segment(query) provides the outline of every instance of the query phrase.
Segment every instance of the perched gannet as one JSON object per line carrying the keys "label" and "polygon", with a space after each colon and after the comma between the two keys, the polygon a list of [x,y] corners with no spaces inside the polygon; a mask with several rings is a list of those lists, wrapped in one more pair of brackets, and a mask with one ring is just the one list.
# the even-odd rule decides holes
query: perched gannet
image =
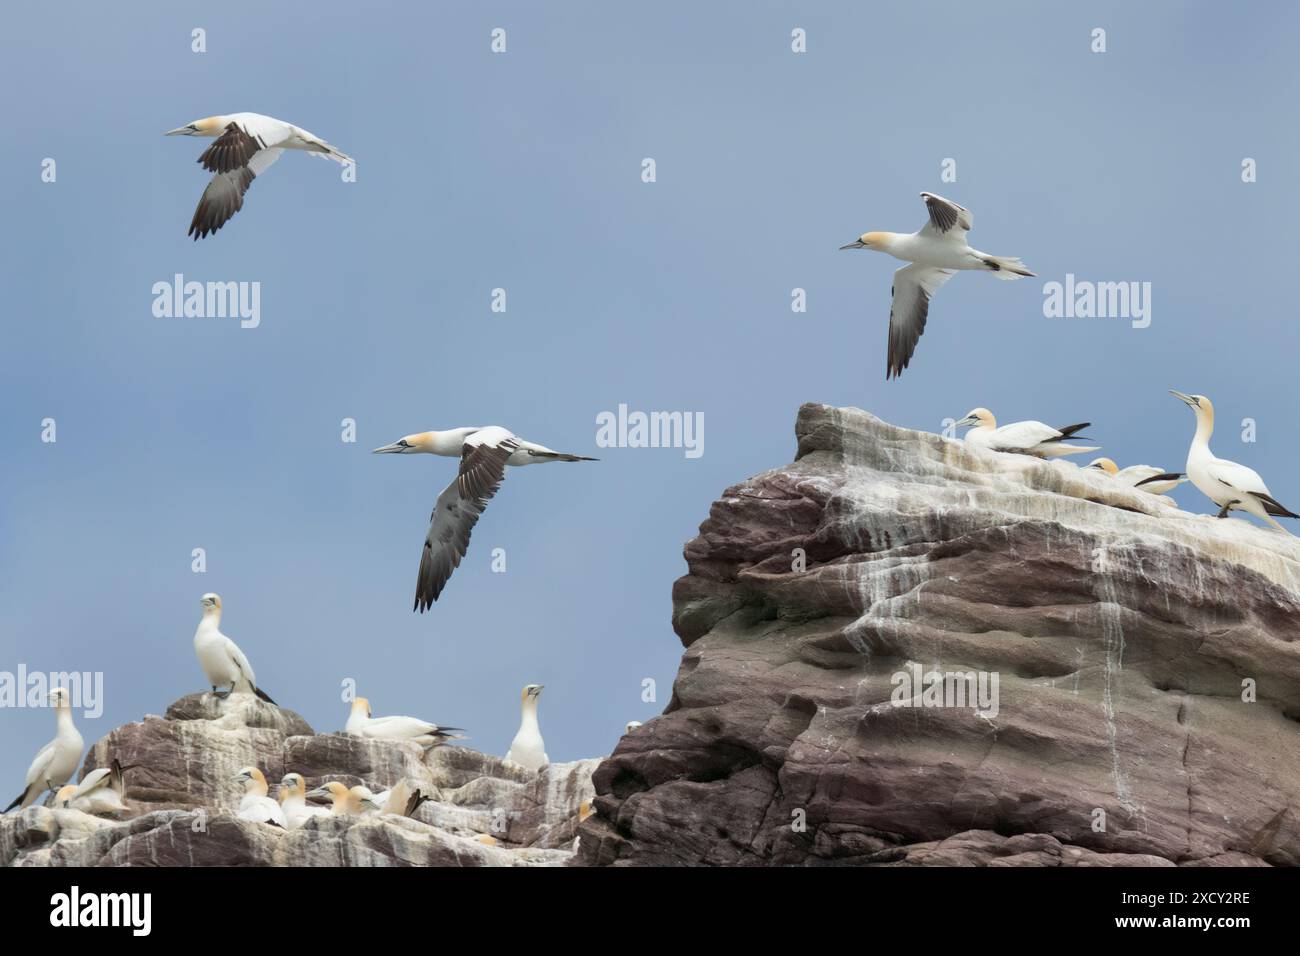
{"label": "perched gannet", "polygon": [[973,426],[964,439],[968,444],[1004,452],[1024,454],[1042,458],[1050,458],[1098,450],[1099,446],[1077,446],[1062,443],[1069,438],[1084,438],[1076,433],[1092,424],[1086,422],[1057,429],[1037,421],[1024,421],[998,427],[992,412],[981,407],[972,410],[967,416],[955,423],[956,427]]}
{"label": "perched gannet", "polygon": [[54,687],[48,695],[56,710],[56,736],[38,751],[26,774],[24,789],[3,812],[18,807],[25,809],[47,790],[57,793],[75,772],[80,762],[84,741],[73,722],[70,695],[64,687]]}
{"label": "perched gannet", "polygon": [[1158,467],[1146,465],[1136,465],[1120,470],[1115,462],[1110,458],[1102,457],[1094,460],[1086,467],[1098,470],[1113,477],[1124,484],[1154,494],[1163,495],[1188,479],[1181,473],[1167,472]]}
{"label": "perched gannet", "polygon": [[504,467],[556,461],[573,462],[598,460],[593,458],[563,453],[523,440],[499,425],[424,432],[406,436],[389,445],[374,449],[374,453],[424,453],[461,458],[458,475],[437,498],[420,560],[414,608],[422,613],[436,601],[447,581],[467,551],[471,532],[482,512],[504,480]]}
{"label": "perched gannet", "polygon": [[322,807],[315,807],[307,804],[305,779],[299,773],[288,773],[281,780],[278,794],[280,806],[284,814],[289,829],[299,828],[314,816],[329,815],[330,811]]}
{"label": "perched gannet", "polygon": [[[194,646],[200,663],[215,695],[223,698],[234,692],[254,694],[261,699],[270,703],[275,703],[267,694],[257,687],[255,674],[247,658],[238,646],[219,630],[222,607],[221,597],[214,593],[206,593],[201,599],[203,614],[194,637]],[[230,683],[232,689],[220,694],[217,687]]]}
{"label": "perched gannet", "polygon": [[544,685],[530,684],[523,688],[521,696],[521,725],[504,760],[535,771],[549,763],[537,718],[538,700]]}
{"label": "perched gannet", "polygon": [[1287,532],[1272,516],[1299,518],[1274,498],[1257,472],[1243,465],[1215,457],[1208,446],[1214,425],[1214,410],[1211,401],[1203,395],[1188,395],[1172,389],[1171,394],[1187,404],[1195,413],[1197,425],[1187,458],[1186,473],[1192,484],[1221,507],[1217,517],[1225,518],[1230,510],[1241,510],[1260,518],[1281,531]]}
{"label": "perched gannet", "polygon": [[279,804],[268,796],[268,786],[264,775],[260,769],[251,766],[240,769],[233,779],[243,782],[245,793],[239,805],[238,818],[249,821],[267,823],[287,829],[288,825],[285,815]]}
{"label": "perched gannet", "polygon": [[375,794],[362,784],[351,788],[350,793],[353,802],[362,814],[375,813],[390,813],[408,817],[412,816],[419,806],[431,799],[417,788],[412,788],[404,780],[399,782],[392,788],[379,794]]}
{"label": "perched gannet", "polygon": [[128,810],[123,801],[125,792],[124,773],[136,765],[124,766],[115,758],[109,768],[98,768],[92,771],[76,786],[66,786],[60,790],[56,800],[56,804],[91,813],[122,811]]}
{"label": "perched gannet", "polygon": [[630,733],[638,727],[642,726],[642,722],[634,720],[628,722],[625,727],[625,734]]}
{"label": "perched gannet", "polygon": [[991,270],[1001,279],[1011,280],[1024,276],[1034,276],[1018,258],[994,256],[971,248],[965,240],[974,220],[968,210],[933,193],[921,192],[929,213],[929,220],[917,233],[907,235],[889,232],[868,232],[840,249],[869,249],[883,252],[910,264],[894,272],[887,352],[887,379],[900,376],[903,369],[907,367],[925,326],[931,296],[959,270]]}
{"label": "perched gannet", "polygon": [[359,696],[352,701],[350,715],[345,726],[345,733],[375,739],[410,740],[425,748],[435,747],[453,739],[464,739],[462,728],[444,727],[412,717],[398,716],[372,717],[368,699]]}
{"label": "perched gannet", "polygon": [[337,781],[330,781],[305,794],[308,799],[325,799],[331,801],[331,815],[358,815],[361,811],[356,795],[346,786],[342,783]]}
{"label": "perched gannet", "polygon": [[353,162],[351,158],[320,138],[294,125],[255,113],[238,113],[225,116],[211,116],[167,132],[167,136],[181,135],[217,138],[197,159],[205,169],[215,174],[202,195],[194,214],[188,234],[197,240],[217,231],[242,208],[244,195],[254,179],[276,162],[285,149],[302,150],[324,159],[331,159],[345,166]]}

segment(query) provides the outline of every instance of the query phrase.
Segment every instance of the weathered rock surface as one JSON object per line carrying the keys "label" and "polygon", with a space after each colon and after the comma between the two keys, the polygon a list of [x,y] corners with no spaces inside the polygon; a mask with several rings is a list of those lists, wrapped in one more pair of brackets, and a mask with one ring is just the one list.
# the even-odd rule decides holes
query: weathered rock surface
{"label": "weathered rock surface", "polygon": [[[404,865],[439,866],[563,865],[571,858],[582,805],[594,796],[590,780],[596,759],[553,765],[535,774],[464,747],[443,747],[424,753],[417,744],[368,740],[339,733],[317,735],[299,715],[240,694],[222,701],[205,692],[172,703],[163,719],[155,716],[115,729],[90,749],[82,773],[118,758],[124,765],[139,765],[126,773],[128,813],[117,821],[75,811],[36,806],[0,817],[0,864],[24,866],[61,865],[205,866],[209,865],[380,866]],[[391,815],[318,818],[293,831],[236,819],[242,788],[234,779],[235,772],[248,765],[260,767],[273,787],[290,770],[303,774],[310,789],[330,779],[384,790],[403,779],[434,796],[409,819]]]}
{"label": "weathered rock surface", "polygon": [[[890,426],[860,410],[808,405],[799,412],[797,460],[725,491],[685,553],[690,570],[674,587],[674,627],[686,649],[666,714],[628,734],[595,774],[597,814],[583,823],[577,861],[588,864],[1149,865],[1297,865],[1300,857],[1300,543],[1251,523],[1183,513],[1173,504],[1072,465],[969,450],[961,442]],[[897,706],[896,699],[919,703],[900,681],[913,667],[998,677],[997,711],[963,706]]]}

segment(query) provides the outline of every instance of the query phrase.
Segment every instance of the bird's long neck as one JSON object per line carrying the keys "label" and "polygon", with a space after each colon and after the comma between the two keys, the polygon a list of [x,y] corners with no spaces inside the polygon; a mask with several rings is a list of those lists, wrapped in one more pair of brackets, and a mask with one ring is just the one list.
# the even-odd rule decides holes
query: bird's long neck
{"label": "bird's long neck", "polygon": [[212,607],[205,608],[201,622],[201,626],[205,626],[215,630],[219,628],[221,616],[221,608]]}
{"label": "bird's long neck", "polygon": [[1206,415],[1197,415],[1197,428],[1192,443],[1192,449],[1198,449],[1209,452],[1209,441],[1212,435],[1214,426],[1213,417]]}
{"label": "bird's long neck", "polygon": [[464,427],[442,431],[430,432],[429,452],[433,454],[448,457],[460,457],[465,440],[480,428],[474,427]]}
{"label": "bird's long neck", "polygon": [[56,726],[59,732],[76,732],[71,709],[70,701],[64,700],[59,702],[56,709]]}
{"label": "bird's long neck", "polygon": [[529,697],[524,700],[521,707],[521,729],[539,730],[537,715],[537,698],[533,697]]}

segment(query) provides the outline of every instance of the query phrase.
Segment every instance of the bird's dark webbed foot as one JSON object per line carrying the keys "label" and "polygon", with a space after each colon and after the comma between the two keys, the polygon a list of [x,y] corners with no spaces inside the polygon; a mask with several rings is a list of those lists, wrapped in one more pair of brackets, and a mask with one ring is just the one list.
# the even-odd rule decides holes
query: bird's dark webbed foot
{"label": "bird's dark webbed foot", "polygon": [[232,684],[230,689],[223,692],[218,690],[217,686],[212,686],[212,694],[218,699],[224,700],[230,696],[235,686]]}
{"label": "bird's dark webbed foot", "polygon": [[1233,500],[1224,504],[1220,511],[1218,513],[1216,517],[1222,519],[1227,517],[1230,509],[1235,505],[1241,503],[1237,500]]}

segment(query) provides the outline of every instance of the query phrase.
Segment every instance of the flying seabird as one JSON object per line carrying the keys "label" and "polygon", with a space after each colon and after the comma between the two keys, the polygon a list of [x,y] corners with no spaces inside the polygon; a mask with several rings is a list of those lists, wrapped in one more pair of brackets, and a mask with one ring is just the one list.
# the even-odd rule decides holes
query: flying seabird
{"label": "flying seabird", "polygon": [[137,765],[124,766],[115,758],[109,768],[98,768],[92,771],[76,786],[70,785],[63,787],[56,797],[56,804],[89,813],[113,812],[128,810],[123,801],[125,790],[123,773]]}
{"label": "flying seabird", "polygon": [[167,132],[167,136],[181,135],[217,138],[197,159],[205,169],[215,174],[204,191],[195,211],[188,234],[197,240],[217,231],[242,207],[244,194],[254,179],[276,162],[285,149],[302,150],[324,159],[331,159],[345,166],[354,162],[351,158],[315,135],[291,124],[260,114],[243,112],[224,116],[211,116]]}
{"label": "flying seabird", "polygon": [[504,760],[534,772],[549,763],[537,718],[538,700],[544,685],[530,684],[523,688],[521,695],[521,725]]}
{"label": "flying seabird", "polygon": [[1214,410],[1210,399],[1202,395],[1188,395],[1172,389],[1170,393],[1188,405],[1195,413],[1197,426],[1188,453],[1186,472],[1192,484],[1219,506],[1218,518],[1225,518],[1230,510],[1241,510],[1264,520],[1280,531],[1287,531],[1273,516],[1300,518],[1273,497],[1259,474],[1246,466],[1214,456],[1209,447],[1214,425]]}
{"label": "flying seabird", "polygon": [[[194,637],[194,647],[200,663],[215,695],[220,698],[228,697],[232,693],[252,693],[262,700],[274,704],[273,699],[257,686],[255,674],[247,658],[239,647],[219,630],[222,607],[222,599],[216,593],[206,593],[201,598],[203,614]],[[232,686],[223,694],[216,689],[227,684]]]}
{"label": "flying seabird", "polygon": [[372,717],[368,698],[358,697],[351,702],[351,712],[345,727],[345,733],[374,739],[407,740],[414,742],[425,748],[436,747],[452,739],[464,739],[461,728],[445,727],[413,717],[399,716]]}
{"label": "flying seabird", "polygon": [[56,736],[38,751],[26,774],[24,789],[5,810],[6,813],[15,807],[25,809],[47,790],[57,793],[75,772],[80,762],[84,741],[73,722],[70,695],[64,687],[55,687],[49,693],[49,698],[56,708]]}
{"label": "flying seabird", "polygon": [[425,432],[406,436],[391,444],[373,450],[377,454],[400,454],[425,453],[460,459],[458,475],[440,494],[433,510],[420,561],[414,609],[423,613],[437,600],[447,581],[467,551],[472,530],[481,514],[502,483],[505,467],[559,461],[570,462],[598,460],[582,456],[563,453],[521,439],[500,425]]}
{"label": "flying seabird", "polygon": [[1098,470],[1129,486],[1154,494],[1164,495],[1188,479],[1184,474],[1167,472],[1163,469],[1155,466],[1143,465],[1130,466],[1121,470],[1111,458],[1102,457],[1094,460],[1086,467]]}
{"label": "flying seabird", "polygon": [[243,820],[266,823],[288,829],[288,824],[284,813],[279,804],[268,796],[268,786],[264,775],[260,769],[251,766],[243,768],[235,775],[234,779],[243,783],[245,793],[241,800],[237,816]]}
{"label": "flying seabird", "polygon": [[969,270],[991,271],[1004,280],[1034,276],[1018,258],[995,256],[972,249],[965,239],[974,222],[969,210],[933,193],[921,192],[929,213],[929,221],[915,234],[870,231],[840,249],[869,249],[886,253],[910,264],[899,269],[894,274],[888,338],[887,378],[896,377],[907,367],[925,327],[931,296],[958,271]]}
{"label": "flying seabird", "polygon": [[998,427],[994,416],[987,408],[974,408],[966,417],[954,423],[956,427],[973,426],[963,439],[968,444],[1003,452],[1024,454],[1042,458],[1051,458],[1098,450],[1100,446],[1079,446],[1064,444],[1065,440],[1070,438],[1088,440],[1076,433],[1092,424],[1086,422],[1057,429],[1037,421],[1024,421]]}
{"label": "flying seabird", "polygon": [[330,811],[322,807],[315,807],[307,804],[305,780],[301,774],[291,772],[284,775],[279,786],[279,803],[289,829],[301,828],[311,817],[329,815]]}

